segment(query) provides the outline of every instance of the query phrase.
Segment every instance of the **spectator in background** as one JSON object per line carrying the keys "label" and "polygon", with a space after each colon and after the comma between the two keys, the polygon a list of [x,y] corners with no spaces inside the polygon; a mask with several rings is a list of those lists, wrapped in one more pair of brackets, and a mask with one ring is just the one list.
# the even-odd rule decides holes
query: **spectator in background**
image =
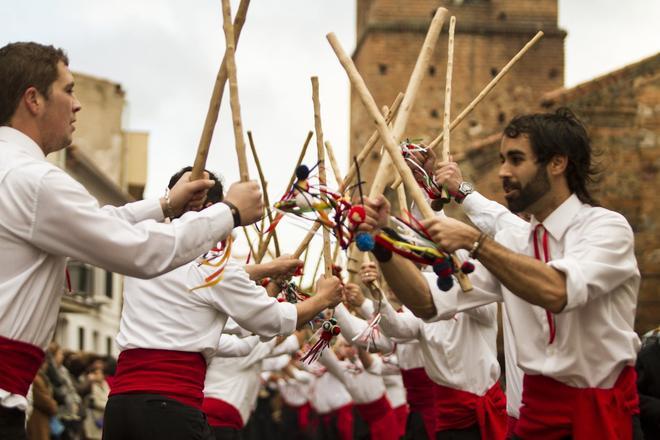
{"label": "spectator in background", "polygon": [[48,367],[48,362],[44,361],[35,378],[32,385],[32,411],[27,422],[27,435],[30,440],[51,440],[51,433],[50,420],[57,414],[58,406],[53,395],[53,390],[49,380],[46,374]]}
{"label": "spectator in background", "polygon": [[640,419],[643,433],[646,439],[660,439],[660,327],[658,327],[644,335],[642,348],[638,354],[636,366],[638,377],[637,383],[640,400]]}
{"label": "spectator in background", "polygon": [[85,401],[85,405],[86,411],[83,425],[86,439],[91,440],[101,440],[103,429],[103,416],[110,389],[104,373],[105,367],[105,362],[100,359],[96,359],[89,367],[86,377],[90,385],[90,392]]}
{"label": "spectator in background", "polygon": [[81,398],[76,389],[71,375],[68,369],[63,364],[65,354],[62,348],[56,342],[51,342],[48,348],[48,364],[47,375],[53,387],[55,400],[58,404],[57,418],[64,425],[65,429],[61,437],[62,440],[78,440],[82,438],[82,420],[80,416],[81,404]]}

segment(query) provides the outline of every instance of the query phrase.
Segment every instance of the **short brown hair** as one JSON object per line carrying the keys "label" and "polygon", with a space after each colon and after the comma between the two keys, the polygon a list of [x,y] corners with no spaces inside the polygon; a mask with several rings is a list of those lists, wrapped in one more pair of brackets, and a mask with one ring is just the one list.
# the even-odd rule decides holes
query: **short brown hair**
{"label": "short brown hair", "polygon": [[22,96],[29,87],[35,87],[44,97],[49,98],[51,86],[57,79],[58,75],[57,66],[60,61],[68,66],[68,58],[63,50],[49,45],[44,45],[32,42],[15,42],[0,48],[0,126],[7,125],[15,112]]}

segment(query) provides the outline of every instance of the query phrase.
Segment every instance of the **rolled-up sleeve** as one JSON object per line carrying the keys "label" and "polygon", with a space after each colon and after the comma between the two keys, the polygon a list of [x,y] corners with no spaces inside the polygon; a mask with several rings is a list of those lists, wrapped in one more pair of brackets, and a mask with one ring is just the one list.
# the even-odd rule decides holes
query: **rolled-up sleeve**
{"label": "rolled-up sleeve", "polygon": [[[295,331],[297,322],[297,310],[295,305],[287,302],[279,302],[274,298],[268,296],[266,291],[263,287],[256,285],[238,262],[230,260],[223,272],[221,281],[213,286],[200,289],[193,291],[208,303],[227,314],[242,327],[262,337],[273,337],[279,335],[290,335]],[[205,278],[218,268],[201,265],[190,265],[189,282],[191,288],[203,284]]]}
{"label": "rolled-up sleeve", "polygon": [[551,260],[548,264],[565,275],[567,302],[562,312],[567,312],[580,307],[601,296],[616,291],[618,286],[632,279],[638,283],[639,273],[634,252],[634,239],[632,230],[626,220],[620,214],[609,211],[604,215],[602,210],[600,215],[595,215],[589,221],[583,222],[584,227],[566,232],[564,255],[561,259]]}

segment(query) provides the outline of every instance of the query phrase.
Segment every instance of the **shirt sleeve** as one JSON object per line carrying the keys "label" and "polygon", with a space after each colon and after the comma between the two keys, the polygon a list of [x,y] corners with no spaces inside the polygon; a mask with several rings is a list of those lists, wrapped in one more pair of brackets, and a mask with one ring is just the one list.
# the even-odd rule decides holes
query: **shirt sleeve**
{"label": "shirt sleeve", "polygon": [[351,314],[341,302],[335,309],[335,316],[341,329],[342,335],[353,344],[366,349],[368,345],[383,353],[389,353],[393,351],[395,347],[391,341],[379,332],[375,334],[374,339],[368,342],[362,341],[356,338],[369,326],[368,322]]}
{"label": "shirt sleeve", "polygon": [[421,320],[411,314],[397,313],[392,307],[384,298],[381,307],[381,317],[380,326],[382,330],[386,335],[399,341],[407,341],[419,339],[421,328]]}
{"label": "shirt sleeve", "polygon": [[[230,316],[239,325],[245,329],[263,337],[273,337],[279,335],[290,335],[295,331],[297,323],[297,310],[294,304],[279,302],[274,298],[268,296],[266,290],[250,279],[240,263],[234,260],[230,260],[225,268],[221,279],[216,285],[195,290],[198,295],[209,304]],[[213,273],[218,268],[202,265],[190,265],[189,280],[190,288],[203,284],[206,277]]]}
{"label": "shirt sleeve", "polygon": [[632,278],[636,278],[636,283],[629,284],[631,294],[636,294],[639,278],[639,272],[634,252],[634,236],[630,226],[623,216],[617,213],[600,209],[593,209],[593,214],[581,221],[581,227],[566,232],[564,253],[563,257],[549,262],[550,266],[564,273],[566,280],[567,303],[562,313],[568,312],[613,291],[619,286]]}
{"label": "shirt sleeve", "polygon": [[159,199],[147,199],[129,203],[118,207],[110,205],[105,205],[100,209],[108,214],[125,220],[132,224],[138,223],[145,220],[163,221],[164,216]]}
{"label": "shirt sleeve", "polygon": [[359,314],[365,319],[369,319],[373,317],[375,313],[375,308],[372,300],[368,298],[365,298],[365,299],[358,309]]}
{"label": "shirt sleeve", "polygon": [[475,271],[471,273],[469,278],[473,286],[473,290],[464,293],[456,281],[453,287],[446,292],[441,290],[437,287],[435,274],[426,272],[422,272],[422,276],[426,276],[436,310],[436,315],[427,321],[429,322],[452,319],[456,313],[462,312],[492,303],[502,301],[501,286],[495,277],[480,263],[476,260],[475,265]]}
{"label": "shirt sleeve", "polygon": [[251,336],[243,338],[234,335],[222,334],[219,341],[215,356],[220,357],[239,357],[246,356],[249,354],[259,341],[259,336]]}
{"label": "shirt sleeve", "polygon": [[290,335],[279,344],[275,346],[269,356],[269,357],[273,357],[282,355],[286,354],[288,355],[294,353],[301,348],[297,336],[294,334]]}
{"label": "shirt sleeve", "polygon": [[518,228],[528,226],[527,222],[518,216],[514,214],[506,207],[494,201],[488,199],[476,191],[467,195],[461,204],[465,213],[475,226],[480,230],[488,235],[493,236],[502,229],[510,227]]}
{"label": "shirt sleeve", "polygon": [[152,220],[143,221],[134,225],[125,219],[100,209],[95,199],[77,182],[60,170],[50,170],[39,181],[33,221],[22,238],[49,253],[73,258],[115,272],[139,278],[150,278],[166,272],[194,259],[231,233],[233,226],[233,220],[229,208],[223,204],[216,204],[198,213],[191,212],[171,224],[158,223]]}
{"label": "shirt sleeve", "polygon": [[400,368],[397,365],[389,363],[385,363],[380,356],[372,356],[372,360],[371,364],[367,370],[371,374],[383,376],[390,375],[397,375],[401,374]]}

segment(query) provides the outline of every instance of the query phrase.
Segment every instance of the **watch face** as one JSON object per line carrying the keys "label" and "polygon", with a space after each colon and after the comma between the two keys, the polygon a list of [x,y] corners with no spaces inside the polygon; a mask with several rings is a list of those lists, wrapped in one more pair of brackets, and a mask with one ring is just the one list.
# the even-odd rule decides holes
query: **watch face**
{"label": "watch face", "polygon": [[464,182],[461,183],[459,187],[459,191],[465,195],[467,195],[473,192],[474,189],[472,184],[469,182],[464,181]]}

